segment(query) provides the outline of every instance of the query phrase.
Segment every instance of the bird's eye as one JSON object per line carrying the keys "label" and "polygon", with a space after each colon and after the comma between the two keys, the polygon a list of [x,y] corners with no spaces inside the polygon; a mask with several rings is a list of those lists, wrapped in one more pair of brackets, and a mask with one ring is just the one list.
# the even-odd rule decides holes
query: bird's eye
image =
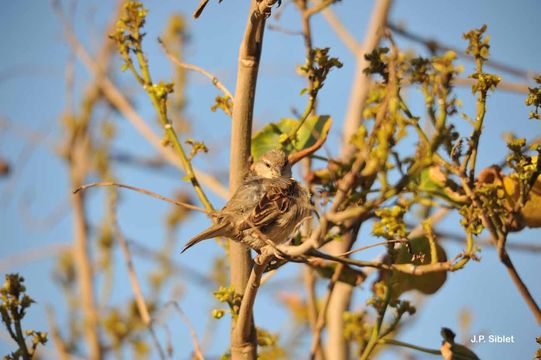
{"label": "bird's eye", "polygon": [[271,167],[270,163],[268,162],[264,162],[265,166],[269,168]]}

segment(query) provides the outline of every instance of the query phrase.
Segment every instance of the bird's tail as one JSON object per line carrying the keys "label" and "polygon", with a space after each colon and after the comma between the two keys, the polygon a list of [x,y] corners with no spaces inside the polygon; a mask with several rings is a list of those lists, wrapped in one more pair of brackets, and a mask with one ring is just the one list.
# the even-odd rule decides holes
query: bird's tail
{"label": "bird's tail", "polygon": [[228,224],[225,222],[221,222],[223,223],[218,223],[211,226],[211,227],[200,233],[187,242],[183,249],[182,249],[181,253],[184,253],[187,249],[200,242],[204,240],[222,236],[226,236]]}

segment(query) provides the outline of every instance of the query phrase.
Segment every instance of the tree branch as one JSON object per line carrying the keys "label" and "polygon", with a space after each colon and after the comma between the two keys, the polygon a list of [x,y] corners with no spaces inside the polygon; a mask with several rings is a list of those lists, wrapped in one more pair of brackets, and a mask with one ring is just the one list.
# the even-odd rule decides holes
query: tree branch
{"label": "tree branch", "polygon": [[[356,58],[355,74],[353,80],[349,101],[342,132],[342,138],[346,143],[354,132],[355,133],[362,119],[362,113],[366,99],[368,95],[371,81],[371,77],[362,71],[368,66],[368,62],[363,56],[373,51],[378,45],[383,34],[383,30],[386,24],[388,15],[392,2],[391,0],[376,0],[369,25],[361,48],[354,54]],[[346,158],[350,157],[355,147],[348,144],[342,148],[342,155]]]}
{"label": "tree branch", "polygon": [[[138,311],[144,326],[148,328],[161,360],[165,360],[166,358],[165,353],[160,344],[153,326],[151,317],[147,306],[143,296],[142,292],[135,270],[130,252],[125,238],[120,228],[116,214],[116,208],[110,213],[114,214],[113,225],[113,230],[120,245],[126,266],[130,283],[133,293]],[[115,206],[116,201],[112,204]]]}
{"label": "tree branch", "polygon": [[[271,6],[275,4],[276,0],[265,0],[261,1],[251,0],[244,36],[239,50],[237,78],[233,108],[231,139],[230,170],[230,191],[233,192],[241,184],[248,169],[248,159],[250,155],[252,124],[254,101],[266,19],[270,13]],[[257,349],[255,326],[252,321],[243,321],[233,325],[231,333],[231,355],[233,360],[244,359],[256,359]],[[230,251],[231,277],[230,281],[236,292],[242,295],[246,287],[252,266],[250,251],[246,246],[237,242],[229,240]],[[244,318],[251,317],[244,314]],[[247,311],[252,311],[250,307]]]}
{"label": "tree branch", "polygon": [[101,187],[114,186],[131,190],[142,193],[149,196],[153,197],[166,202],[192,210],[208,214],[211,212],[196,206],[165,197],[151,191],[136,187],[119,183],[113,182],[105,181],[103,182],[98,182],[86,184],[79,187],[72,192],[75,194],[81,191],[84,191],[89,188],[96,187]]}
{"label": "tree branch", "polygon": [[[134,127],[165,159],[178,168],[184,170],[181,161],[172,149],[163,146],[161,138],[157,136],[133,107],[128,100],[111,80],[106,76],[102,74],[101,67],[97,61],[93,60],[82,44],[78,41],[69,24],[64,21],[64,25],[66,30],[66,38],[85,67],[95,76],[98,83],[103,94],[112,105],[124,116],[131,122]],[[210,175],[198,170],[194,169],[195,175],[200,181],[215,193],[224,199],[228,199],[228,192],[222,184]]]}
{"label": "tree branch", "polygon": [[184,63],[178,60],[169,50],[160,38],[159,42],[167,56],[173,63],[179,67],[197,72],[205,76],[210,79],[213,85],[221,91],[228,97],[233,100],[233,96],[231,93],[223,83],[219,81],[219,80],[216,76],[204,69],[198,66],[192,64]]}

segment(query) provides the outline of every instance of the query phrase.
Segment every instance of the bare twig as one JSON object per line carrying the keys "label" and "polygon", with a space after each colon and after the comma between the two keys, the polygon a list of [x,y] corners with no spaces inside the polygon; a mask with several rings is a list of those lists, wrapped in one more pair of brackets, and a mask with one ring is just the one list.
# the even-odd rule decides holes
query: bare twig
{"label": "bare twig", "polygon": [[114,214],[113,225],[116,237],[119,242],[127,269],[130,283],[132,289],[139,314],[143,323],[148,329],[159,354],[161,360],[165,360],[166,358],[165,354],[160,344],[152,324],[152,320],[147,306],[145,302],[135,270],[130,252],[125,238],[121,230],[116,217],[116,209],[111,213]]}
{"label": "bare twig", "polygon": [[366,250],[371,248],[389,244],[390,243],[406,243],[409,241],[404,239],[399,239],[397,240],[390,240],[384,241],[369,245],[354,249],[341,254],[336,255],[339,257],[344,257],[352,254],[355,253]]}
{"label": "bare twig", "polygon": [[52,152],[56,152],[56,144],[49,140],[47,138],[52,128],[46,122],[45,126],[37,131],[33,130],[28,127],[21,125],[22,121],[10,121],[6,118],[0,116],[0,129],[5,128],[12,131],[17,136],[26,140],[26,142],[23,148],[19,153],[14,163],[16,165],[10,173],[7,183],[3,183],[3,193],[0,200],[5,207],[8,204],[15,193],[13,190],[16,185],[20,183],[20,178],[23,173],[24,168],[33,154],[38,148],[39,145],[44,145]]}
{"label": "bare twig", "polygon": [[516,285],[519,292],[526,302],[528,306],[534,315],[538,324],[541,325],[541,309],[534,298],[526,285],[518,273],[505,247],[499,252],[500,259],[506,268],[512,280]]}
{"label": "bare twig", "polygon": [[224,93],[229,98],[233,99],[233,95],[231,93],[223,83],[219,81],[219,80],[215,75],[200,67],[195,65],[182,62],[173,55],[166,46],[163,41],[162,42],[159,38],[159,42],[167,56],[174,64],[182,68],[194,71],[199,73],[205,76],[210,79],[213,85]]}
{"label": "bare twig", "polygon": [[[171,261],[170,264],[172,271],[180,275],[181,274],[184,279],[191,279],[192,281],[200,286],[204,286],[210,289],[216,284],[208,276],[184,265]],[[162,263],[168,259],[165,255],[139,242],[133,240],[127,239],[128,245],[133,254],[144,259],[150,259]]]}
{"label": "bare twig", "polygon": [[200,360],[205,360],[195,330],[192,325],[190,320],[180,306],[177,301],[170,301],[164,305],[167,306],[173,306],[175,310],[176,310],[189,331],[194,349],[194,355],[195,359]]}
{"label": "bare twig", "polygon": [[361,46],[358,42],[337,17],[334,12],[331,8],[327,8],[322,11],[323,16],[337,35],[351,52],[356,55],[361,50]]}
{"label": "bare twig", "polygon": [[57,355],[60,360],[70,360],[71,358],[69,354],[65,343],[62,339],[59,332],[58,326],[55,320],[54,310],[47,306],[47,318],[48,326],[50,330],[49,333],[52,339],[57,352]]}
{"label": "bare twig", "polygon": [[[529,88],[527,83],[522,83],[506,81],[499,81],[496,91],[501,90],[511,92],[524,94],[528,94]],[[454,79],[453,82],[454,85],[463,86],[471,86],[476,83],[476,79],[467,78],[463,78],[459,77]]]}
{"label": "bare twig", "polygon": [[301,31],[288,29],[277,24],[269,24],[267,27],[269,30],[274,31],[280,32],[289,35],[302,36],[303,34]]}
{"label": "bare twig", "polygon": [[[424,37],[407,30],[403,27],[397,25],[393,23],[389,23],[387,26],[394,32],[403,37],[424,45],[432,52],[443,51],[452,51],[454,52],[463,58],[473,60],[473,57],[462,50],[440,42],[436,40]],[[487,66],[500,71],[519,77],[526,79],[531,79],[535,74],[529,71],[524,70],[507,64],[492,60],[487,60]]]}
{"label": "bare twig", "polygon": [[393,339],[379,339],[377,344],[385,344],[403,347],[435,355],[441,355],[441,351],[436,349],[432,349],[419,346],[407,343]]}
{"label": "bare twig", "polygon": [[96,187],[103,187],[114,186],[131,190],[142,193],[149,196],[168,202],[172,204],[186,208],[192,210],[204,213],[209,215],[210,212],[202,208],[186,203],[182,202],[169,198],[163,196],[158,194],[151,191],[140,188],[115,182],[104,181],[102,182],[98,182],[86,184],[77,188],[72,192],[75,194],[81,191],[84,191],[89,188]]}
{"label": "bare twig", "polygon": [[0,260],[0,273],[7,272],[8,269],[19,266],[44,258],[56,255],[62,251],[71,248],[68,244],[53,243],[31,249],[28,249],[16,254],[11,254],[1,259]]}
{"label": "bare twig", "polygon": [[[427,220],[429,220],[433,225],[434,226],[435,225],[444,219],[449,213],[450,209],[446,208],[441,208],[443,209],[440,209],[430,216],[429,216]],[[420,224],[411,230],[408,236],[409,239],[415,238],[421,236],[425,234],[425,230],[424,230],[422,225]]]}
{"label": "bare twig", "polygon": [[[507,249],[512,250],[530,252],[541,252],[541,245],[532,243],[509,243],[505,244]],[[436,231],[436,235],[443,240],[448,240],[455,241],[461,243],[465,243],[465,238],[463,234],[459,234],[443,231]],[[480,246],[490,246],[490,248],[494,248],[494,242],[490,239],[476,239],[476,244]]]}
{"label": "bare twig", "polygon": [[47,229],[52,227],[57,224],[69,214],[70,210],[70,204],[68,200],[62,201],[58,203],[55,209],[51,210],[49,214],[45,215],[44,217],[38,218],[31,214],[29,210],[31,207],[31,199],[28,197],[24,197],[19,204],[19,208],[23,221],[30,227],[37,229]]}
{"label": "bare twig", "polygon": [[[137,112],[118,88],[108,77],[103,75],[99,63],[93,60],[87,51],[77,39],[74,34],[69,23],[65,23],[66,35],[68,41],[83,64],[95,75],[103,94],[115,108],[127,118],[138,132],[159,152],[163,155],[165,159],[178,168],[183,169],[181,162],[173,150],[163,146],[161,138],[156,135]],[[228,199],[228,192],[222,184],[210,175],[195,169],[195,174],[200,181],[215,193],[225,199]]]}

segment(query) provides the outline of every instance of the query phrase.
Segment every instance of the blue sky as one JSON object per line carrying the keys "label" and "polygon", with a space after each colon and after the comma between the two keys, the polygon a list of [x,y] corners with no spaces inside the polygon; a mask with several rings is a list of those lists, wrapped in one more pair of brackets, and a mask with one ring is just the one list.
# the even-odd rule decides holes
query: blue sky
{"label": "blue sky", "polygon": [[[67,168],[54,151],[61,138],[60,117],[65,107],[64,71],[71,54],[64,41],[61,27],[48,1],[3,1],[0,17],[0,115],[14,125],[0,131],[0,156],[15,164],[12,177],[0,181],[0,272],[18,271],[26,277],[30,293],[38,302],[27,317],[29,326],[46,329],[45,305],[52,304],[60,311],[64,303],[50,277],[54,260],[50,255],[7,269],[1,266],[8,259],[32,249],[42,249],[50,244],[70,244],[72,234],[71,216],[66,210],[69,193]],[[426,299],[410,325],[399,335],[399,339],[427,347],[439,347],[441,326],[459,329],[459,311],[467,308],[473,315],[472,333],[515,336],[516,344],[481,344],[474,348],[482,359],[532,358],[539,328],[492,248],[483,248],[480,263],[470,263],[465,270],[450,274],[445,285],[436,295]],[[486,23],[491,37],[491,58],[526,70],[540,72],[541,44],[538,37],[541,2],[534,0],[514,2],[500,0],[448,1],[395,0],[390,17],[392,22],[404,24],[411,31],[463,49],[462,33]],[[145,2],[150,11],[147,21],[145,46],[155,80],[169,80],[172,69],[155,40],[164,29],[168,15],[177,12],[186,15],[191,39],[186,51],[186,60],[215,73],[230,89],[234,89],[238,45],[243,33],[247,2],[225,0],[220,4],[212,0],[199,20],[189,18],[198,0]],[[254,124],[256,129],[291,114],[291,107],[302,109],[305,99],[298,95],[305,83],[295,72],[295,66],[303,62],[304,52],[301,38],[267,30],[257,91]],[[195,165],[210,172],[219,171],[220,178],[226,183],[230,120],[222,113],[209,111],[217,90],[198,74],[189,74],[187,115],[193,124],[193,137],[206,140],[210,154],[197,157]],[[540,123],[529,120],[523,94],[497,92],[488,99],[488,110],[479,158],[479,167],[491,165],[504,157],[507,151],[501,134],[508,132],[530,139],[540,134]],[[343,68],[332,72],[321,94],[317,111],[333,116],[334,123],[326,149],[332,154],[338,154],[340,147],[340,126],[346,109],[355,60],[320,16],[313,21],[315,46],[330,46],[332,54],[345,63]],[[167,204],[140,195],[122,192],[118,217],[127,237],[156,249],[164,239],[164,215],[171,209]],[[114,1],[78,1],[74,20],[78,37],[94,53],[102,38],[102,31],[113,12]],[[120,165],[116,174],[120,181],[171,196],[180,187],[190,190],[174,172],[154,173]],[[181,279],[184,294],[179,303],[190,316],[198,335],[204,334],[209,310],[216,306],[210,295],[211,290]],[[277,289],[271,282],[258,298],[256,306],[257,323],[273,331],[287,330],[287,314],[281,311],[276,301]],[[348,29],[359,41],[363,38],[372,6],[372,1],[344,1],[332,7]],[[115,117],[118,133],[114,149],[151,157],[155,152],[124,118]],[[541,283],[539,279],[539,256],[522,252],[511,252],[514,262],[535,297],[541,300]],[[205,273],[209,268],[210,260],[222,250],[210,241],[190,249],[189,254],[176,255],[178,263]],[[193,235],[210,223],[204,216],[193,216],[177,232],[177,250]],[[191,347],[188,330],[177,320],[168,319],[178,356]],[[208,355],[220,355],[227,343],[228,321],[223,319],[215,323],[215,337],[208,349]],[[123,266],[119,265],[115,274],[116,285],[111,302],[118,303],[132,296]],[[88,212],[92,223],[98,223],[104,215],[103,190],[94,190],[89,198]],[[145,96],[134,97],[137,109],[158,134],[153,111]],[[510,237],[510,243],[540,243],[540,230],[526,230]],[[280,25],[298,30],[298,15],[292,5],[285,6]],[[79,62],[76,66],[75,97],[80,96],[89,78],[88,72]],[[456,93],[463,102],[463,111],[472,115],[474,102],[469,88],[457,88]],[[44,141],[34,148],[21,135],[19,129],[30,129],[42,135]],[[56,211],[64,215],[52,227],[46,228],[35,223]],[[291,264],[280,271],[275,281],[293,278],[301,267]],[[114,77],[131,91],[136,88],[129,74],[117,71]],[[137,258],[136,265],[140,275],[154,266],[151,262]],[[422,105],[414,94],[408,94],[413,110],[422,115]],[[360,243],[375,242],[366,226],[362,231]],[[362,287],[356,293],[355,309],[362,308],[364,296]],[[423,51],[418,46],[397,37],[400,47]],[[461,246],[445,242],[448,255],[460,252]],[[14,347],[0,337],[0,355]],[[452,219],[443,224],[448,229],[460,231],[458,222]],[[210,195],[216,207],[223,205],[223,199]],[[379,249],[361,255],[368,259],[377,255]],[[503,80],[526,82],[502,73]],[[381,358],[394,359],[397,353],[386,352]],[[296,291],[293,286],[280,291]]]}

